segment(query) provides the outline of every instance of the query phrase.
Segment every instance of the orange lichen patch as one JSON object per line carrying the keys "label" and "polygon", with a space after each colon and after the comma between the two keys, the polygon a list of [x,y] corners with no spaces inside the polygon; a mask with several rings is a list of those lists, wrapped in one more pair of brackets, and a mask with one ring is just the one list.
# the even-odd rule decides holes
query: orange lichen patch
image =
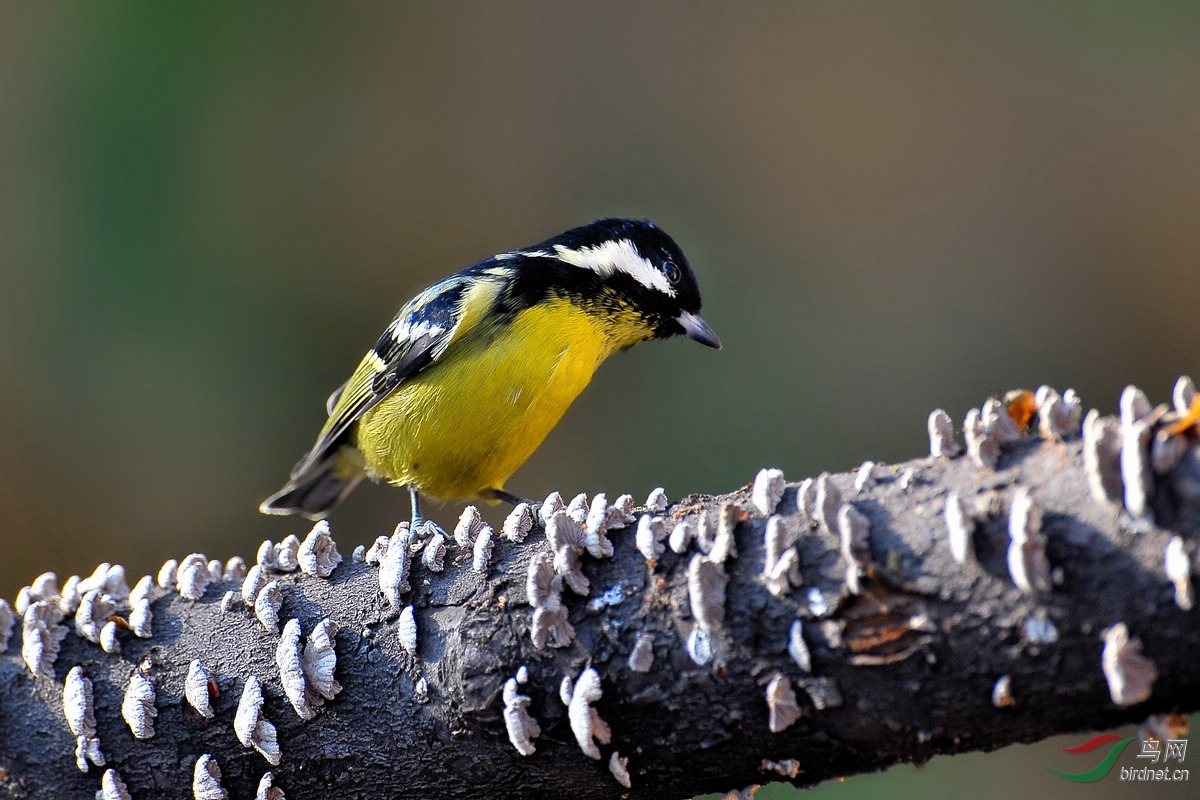
{"label": "orange lichen patch", "polygon": [[1004,395],[1004,403],[1010,416],[1017,425],[1022,435],[1027,434],[1029,423],[1037,416],[1038,410],[1035,395],[1032,391],[1019,389],[1010,391]]}
{"label": "orange lichen patch", "polygon": [[758,790],[762,788],[760,785],[751,785],[741,790],[730,790],[721,800],[753,800],[757,795]]}
{"label": "orange lichen patch", "polygon": [[1008,675],[1003,675],[994,685],[992,696],[992,702],[994,707],[999,708],[1011,707],[1015,705],[1015,699],[1012,690],[1011,677]]}
{"label": "orange lichen patch", "polygon": [[931,640],[929,635],[937,630],[927,615],[923,598],[890,585],[875,569],[869,568],[861,583],[861,593],[849,598],[843,607],[841,615],[844,626],[841,639],[853,653],[851,663],[862,665],[880,665],[898,662],[911,656]]}
{"label": "orange lichen patch", "polygon": [[1197,395],[1192,401],[1187,413],[1178,420],[1165,428],[1166,433],[1171,436],[1182,434],[1200,422],[1200,395]]}
{"label": "orange lichen patch", "polygon": [[1175,738],[1181,738],[1189,734],[1190,728],[1189,720],[1187,716],[1183,714],[1176,713],[1167,715],[1167,723],[1170,727]]}
{"label": "orange lichen patch", "polygon": [[[723,502],[718,513],[716,530],[712,535],[712,542],[708,557],[715,561],[723,562],[732,557],[736,558],[737,552],[734,532],[739,523],[747,518],[747,514],[742,508],[732,501]],[[702,530],[702,535],[707,539],[708,532]],[[702,529],[708,527],[702,524]]]}
{"label": "orange lichen patch", "polygon": [[1189,723],[1186,715],[1177,713],[1173,714],[1151,715],[1139,726],[1137,734],[1141,740],[1155,740],[1163,742],[1184,738],[1189,732]]}
{"label": "orange lichen patch", "polygon": [[879,624],[862,623],[854,629],[854,637],[847,642],[848,646],[856,652],[870,652],[880,650],[895,643],[908,634],[911,628],[903,621],[884,618]]}
{"label": "orange lichen patch", "polygon": [[704,502],[695,502],[685,506],[681,504],[677,505],[671,514],[671,518],[677,521],[685,517],[693,515],[697,515],[703,511],[705,507]]}
{"label": "orange lichen patch", "polygon": [[[1190,728],[1188,717],[1185,714],[1167,714],[1163,720],[1164,730],[1163,732],[1167,734],[1169,739],[1177,739],[1182,738],[1188,735]],[[1152,730],[1148,732],[1152,736],[1156,736],[1159,731]]]}
{"label": "orange lichen patch", "polygon": [[760,765],[760,770],[765,771],[772,771],[788,778],[796,778],[803,771],[798,760],[792,759],[786,759],[778,762],[766,759],[763,759]]}

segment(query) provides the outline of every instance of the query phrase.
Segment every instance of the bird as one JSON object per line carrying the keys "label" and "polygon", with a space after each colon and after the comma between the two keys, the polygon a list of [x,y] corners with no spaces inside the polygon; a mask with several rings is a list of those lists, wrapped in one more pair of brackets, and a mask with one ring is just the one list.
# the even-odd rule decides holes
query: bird
{"label": "bird", "polygon": [[413,529],[422,524],[421,496],[441,501],[469,498],[516,504],[522,499],[504,490],[505,482],[533,454],[608,356],[648,340],[682,336],[719,350],[721,340],[700,316],[701,298],[696,278],[679,245],[664,231],[648,220],[605,218],[569,230],[536,245],[491,256],[434,284],[407,303],[365,354],[348,380],[327,398],[327,418],[313,446],[295,465],[286,484],[260,504],[261,513],[323,519],[366,477],[409,489]]}

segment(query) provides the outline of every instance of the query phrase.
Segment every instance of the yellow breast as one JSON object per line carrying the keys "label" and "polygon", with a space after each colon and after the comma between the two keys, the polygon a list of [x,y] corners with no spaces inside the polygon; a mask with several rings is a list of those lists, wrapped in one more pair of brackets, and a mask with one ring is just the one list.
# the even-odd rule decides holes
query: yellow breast
{"label": "yellow breast", "polygon": [[359,420],[355,439],[370,475],[413,488],[440,500],[474,496],[498,488],[527,460],[589,382],[598,366],[612,352],[650,338],[650,333],[632,314],[597,317],[564,299],[546,301],[521,312],[508,324],[483,330],[456,343],[438,362],[403,384]]}

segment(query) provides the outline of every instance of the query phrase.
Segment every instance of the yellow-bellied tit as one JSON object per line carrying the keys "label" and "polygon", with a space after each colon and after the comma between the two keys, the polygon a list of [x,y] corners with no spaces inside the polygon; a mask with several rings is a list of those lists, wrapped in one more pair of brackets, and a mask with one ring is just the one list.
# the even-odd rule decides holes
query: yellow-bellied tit
{"label": "yellow-bellied tit", "polygon": [[403,308],[363,358],[349,380],[327,399],[328,418],[311,450],[297,463],[286,486],[260,504],[266,514],[300,514],[311,519],[323,519],[365,476],[409,488],[414,528],[420,523],[419,494],[445,500],[470,497],[520,502],[504,490],[505,481],[531,456],[609,355],[647,340],[682,335],[719,350],[719,338],[698,315],[702,300],[693,272],[674,239],[647,220],[604,219],[571,230],[532,247],[496,255],[459,272],[426,289]]}

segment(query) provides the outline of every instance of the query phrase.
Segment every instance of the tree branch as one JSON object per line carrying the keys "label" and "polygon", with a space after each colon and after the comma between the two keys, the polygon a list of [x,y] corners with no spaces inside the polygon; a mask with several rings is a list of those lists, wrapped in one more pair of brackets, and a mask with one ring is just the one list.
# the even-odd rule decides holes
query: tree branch
{"label": "tree branch", "polygon": [[[380,575],[398,574],[395,549],[382,568],[346,558],[327,580],[299,572],[268,571],[282,592],[281,622],[298,619],[304,638],[326,617],[336,623],[336,679],[344,688],[306,721],[292,707],[276,656],[282,636],[268,630],[239,599],[223,612],[223,594],[241,589],[241,580],[214,583],[193,603],[173,591],[152,602],[153,636],[143,640],[122,629],[119,655],[108,654],[71,630],[48,677],[34,677],[21,659],[22,622],[0,660],[0,797],[84,796],[100,787],[101,767],[80,773],[62,704],[64,679],[75,664],[94,685],[95,732],[104,756],[135,798],[186,796],[198,757],[210,753],[232,798],[252,798],[266,769],[289,797],[559,797],[680,797],[785,778],[804,785],[948,753],[991,749],[1068,732],[1109,728],[1157,713],[1200,708],[1200,629],[1163,569],[1171,537],[1181,535],[1185,560],[1200,520],[1200,451],[1182,413],[1131,406],[1122,426],[1112,422],[1129,460],[1122,483],[1107,428],[1094,428],[1086,445],[1076,437],[1032,434],[1006,441],[1007,423],[985,413],[967,421],[971,456],[924,458],[786,486],[779,498],[768,480],[722,497],[690,496],[662,513],[662,528],[648,520],[607,531],[616,552],[597,559],[604,537],[578,542],[588,597],[562,589],[561,602],[574,637],[563,647],[534,648],[527,582],[531,561],[553,550],[540,525],[519,545],[494,533],[494,556],[484,574],[472,568],[479,530],[464,530],[436,573],[416,553],[398,606],[380,593]],[[1098,497],[1114,473],[1127,498],[1140,451],[1149,459],[1156,430],[1177,441],[1169,474],[1154,476],[1140,516]],[[283,760],[274,768],[235,736],[234,717],[249,677],[261,680],[265,718],[276,727]],[[126,686],[140,668],[156,692],[154,736],[136,740],[121,715]],[[191,660],[200,659],[220,689],[207,719],[183,700]],[[506,729],[505,684],[524,665],[529,682],[509,686],[507,708],[519,730],[522,707],[541,729],[529,757],[519,754]],[[560,573],[571,572],[580,525],[555,520]],[[570,708],[559,695],[564,676],[576,681],[589,667],[598,671],[600,698],[579,686]],[[558,622],[552,566],[537,598],[544,621]],[[415,656],[402,645],[400,610],[411,603],[418,635]],[[631,789],[623,788],[607,766],[614,751],[627,760]],[[1140,643],[1118,651],[1118,622]],[[591,712],[612,730],[607,743]]]}

